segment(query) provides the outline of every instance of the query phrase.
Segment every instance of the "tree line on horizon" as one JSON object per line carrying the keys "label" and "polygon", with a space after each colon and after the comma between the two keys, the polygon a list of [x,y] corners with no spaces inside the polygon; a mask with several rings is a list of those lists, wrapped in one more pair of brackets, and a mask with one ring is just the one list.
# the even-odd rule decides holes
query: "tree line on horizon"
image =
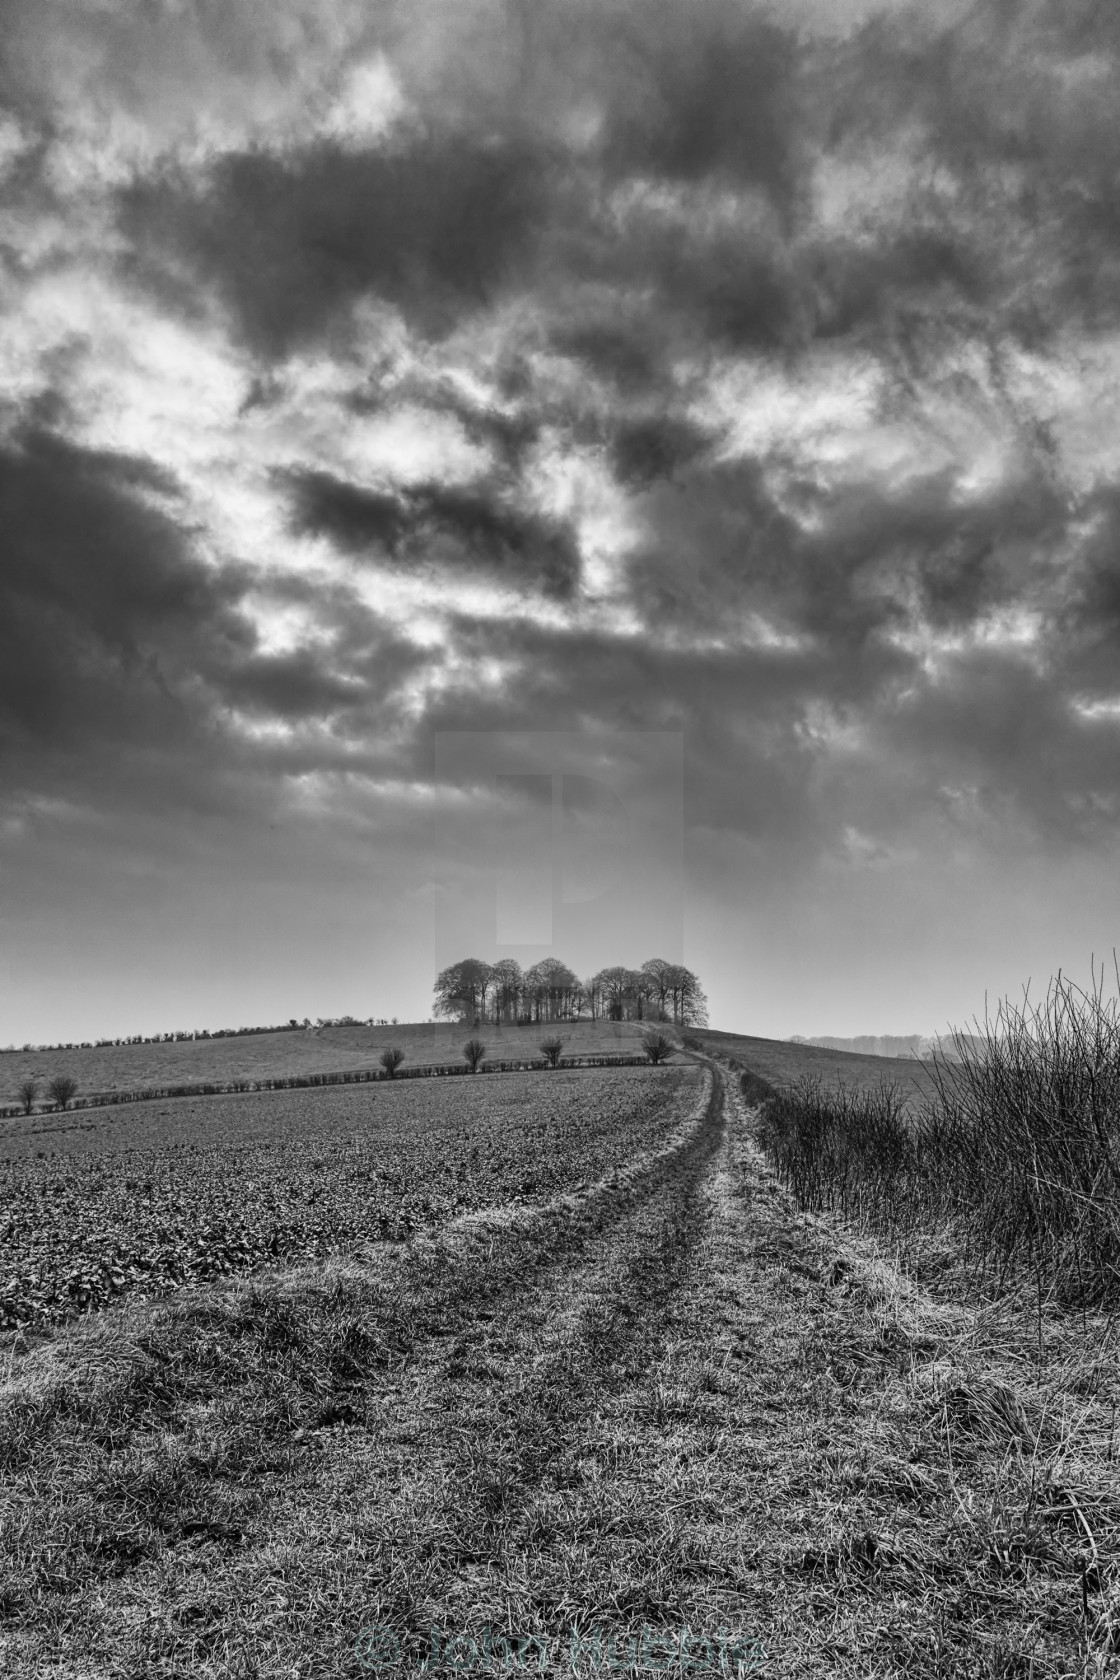
{"label": "tree line on horizon", "polygon": [[636,970],[621,966],[606,967],[584,980],[558,958],[547,957],[524,971],[516,960],[508,957],[492,964],[476,958],[465,958],[448,966],[435,978],[435,1015],[480,1024],[536,1025],[588,1016],[592,1019],[668,1021],[680,1026],[707,1025],[707,1001],[698,977],[683,965],[651,957]]}

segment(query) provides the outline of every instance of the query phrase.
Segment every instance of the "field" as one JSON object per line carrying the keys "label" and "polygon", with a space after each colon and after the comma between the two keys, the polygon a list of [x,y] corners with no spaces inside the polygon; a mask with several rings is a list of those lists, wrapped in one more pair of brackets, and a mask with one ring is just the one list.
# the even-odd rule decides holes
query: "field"
{"label": "field", "polygon": [[358,1252],[372,1241],[397,1240],[489,1204],[541,1200],[577,1186],[652,1146],[679,1118],[698,1084],[695,1066],[516,1075],[191,1099],[92,1111],[96,1118],[56,1116],[9,1126],[0,1137],[0,1327],[57,1322],[132,1290],[147,1295],[267,1262]]}
{"label": "field", "polygon": [[[16,1102],[18,1086],[24,1079],[35,1079],[43,1090],[55,1075],[73,1076],[82,1095],[142,1090],[166,1086],[305,1077],[376,1067],[381,1050],[395,1044],[404,1049],[409,1064],[461,1062],[461,1046],[473,1033],[459,1023],[408,1023],[394,1027],[339,1026],[222,1038],[51,1051],[7,1051],[0,1053],[0,1105]],[[495,1058],[535,1057],[540,1040],[554,1032],[564,1040],[566,1055],[639,1053],[642,1024],[583,1021],[536,1027],[486,1026],[477,1033]]]}
{"label": "field", "polygon": [[[94,1222],[141,1255],[178,1209],[185,1243],[204,1213],[227,1229],[299,1229],[290,1249],[263,1268],[234,1253],[232,1276],[126,1283],[105,1309],[4,1334],[0,1367],[0,1667],[15,1675],[80,1680],[325,1680],[365,1674],[743,1675],[1063,1680],[1120,1674],[1120,1496],[1116,1473],[1119,1382],[1115,1312],[1064,1308],[1014,1277],[979,1291],[954,1267],[915,1276],[859,1217],[800,1207],[758,1144],[766,1125],[735,1065],[710,1049],[685,1066],[522,1075],[144,1105],[23,1131],[2,1169],[22,1226],[8,1238],[16,1262],[40,1243],[66,1265]],[[381,1233],[378,1210],[409,1208],[416,1227]],[[744,1052],[741,1059],[779,1081],[790,1064]]]}
{"label": "field", "polygon": [[734,1059],[777,1088],[805,1079],[819,1080],[826,1090],[835,1090],[842,1086],[857,1088],[875,1087],[882,1083],[895,1084],[919,1100],[931,1090],[928,1067],[920,1061],[899,1057],[883,1057],[840,1051],[809,1045],[709,1030],[699,1029],[699,1038],[718,1052]]}

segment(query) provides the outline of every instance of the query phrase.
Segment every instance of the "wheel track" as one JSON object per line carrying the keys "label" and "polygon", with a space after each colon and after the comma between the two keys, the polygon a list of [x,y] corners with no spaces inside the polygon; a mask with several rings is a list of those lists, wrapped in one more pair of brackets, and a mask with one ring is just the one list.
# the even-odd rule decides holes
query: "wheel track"
{"label": "wheel track", "polygon": [[560,1277],[592,1262],[587,1258],[615,1245],[618,1233],[668,1190],[677,1197],[703,1173],[722,1142],[724,1122],[724,1078],[721,1070],[705,1058],[692,1056],[709,1074],[700,1112],[681,1124],[665,1145],[606,1175],[583,1192],[563,1194],[549,1203],[526,1209],[500,1208],[467,1214],[439,1233],[419,1235],[393,1257],[375,1249],[374,1258],[388,1260],[413,1328],[405,1358],[410,1364],[420,1356],[425,1339],[471,1323],[497,1300],[505,1311],[527,1296],[545,1295]]}
{"label": "wheel track", "polygon": [[[318,1491],[330,1485],[335,1510],[365,1481],[367,1504],[359,1526],[387,1567],[377,1594],[376,1615],[419,1643],[439,1604],[453,1605],[465,1571],[503,1575],[523,1558],[543,1504],[577,1470],[571,1444],[586,1437],[620,1390],[648,1379],[661,1353],[666,1312],[693,1272],[712,1206],[711,1180],[726,1134],[726,1086],[721,1068],[704,1058],[710,1079],[703,1112],[678,1143],[595,1187],[578,1210],[565,1206],[546,1246],[532,1217],[500,1254],[459,1253],[451,1290],[437,1289],[444,1332],[454,1312],[455,1336],[422,1338],[391,1383],[379,1383],[370,1397],[369,1433],[397,1448],[394,1473],[371,1476],[368,1445],[343,1442],[319,1466]],[[420,1258],[419,1283],[430,1286],[441,1243]],[[477,1614],[477,1605],[466,1599],[462,1615]]]}

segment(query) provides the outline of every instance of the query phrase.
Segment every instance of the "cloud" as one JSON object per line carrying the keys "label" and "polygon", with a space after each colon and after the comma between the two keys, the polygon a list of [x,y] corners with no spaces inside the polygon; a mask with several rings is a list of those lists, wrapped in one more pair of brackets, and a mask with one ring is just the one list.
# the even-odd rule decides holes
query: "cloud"
{"label": "cloud", "polygon": [[116,822],[124,809],[224,813],[245,847],[284,820],[386,837],[385,868],[408,875],[411,790],[431,784],[430,737],[446,729],[666,729],[686,732],[690,818],[716,899],[745,858],[780,899],[818,868],[893,880],[942,860],[1021,856],[1104,856],[1116,815],[1117,590],[1120,159],[1112,109],[1120,36],[1112,14],[1088,3],[755,5],[751,0],[555,0],[525,8],[490,0],[161,7],[8,2],[0,93],[0,512],[0,724],[7,804],[49,824]]}
{"label": "cloud", "polygon": [[294,499],[293,524],[297,532],[324,534],[350,553],[378,555],[400,565],[435,570],[465,566],[475,571],[492,572],[543,587],[549,594],[570,594],[578,574],[578,554],[570,533],[560,523],[506,506],[488,486],[466,488],[433,484],[416,486],[398,496],[366,490],[320,473],[304,473],[289,480]]}
{"label": "cloud", "polygon": [[0,453],[0,518],[6,533],[0,565],[0,592],[3,596],[0,690],[8,753],[55,747],[73,750],[98,733],[141,739],[180,733],[182,712],[171,683],[193,660],[196,648],[216,639],[233,648],[243,636],[231,611],[235,593],[231,579],[216,577],[191,556],[188,539],[173,515],[154,505],[153,497],[167,494],[167,482],[146,461],[82,450],[50,435],[31,433]]}
{"label": "cloud", "polygon": [[139,182],[122,192],[120,214],[138,275],[159,279],[159,259],[173,266],[185,261],[226,300],[248,345],[274,356],[323,336],[344,308],[370,292],[390,302],[428,334],[449,330],[463,310],[482,310],[512,276],[536,214],[541,170],[537,160],[507,145],[487,146],[424,139],[368,152],[322,143],[288,158],[252,151],[223,157],[200,182],[177,172]]}

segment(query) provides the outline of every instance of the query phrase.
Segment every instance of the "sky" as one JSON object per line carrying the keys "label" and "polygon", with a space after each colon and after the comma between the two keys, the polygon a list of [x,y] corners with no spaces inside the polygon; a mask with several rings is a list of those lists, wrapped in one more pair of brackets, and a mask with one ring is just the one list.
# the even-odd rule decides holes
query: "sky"
{"label": "sky", "polygon": [[938,1032],[1062,970],[1081,980],[1120,943],[1120,11],[1096,0],[783,0],[0,0],[0,1044],[343,1015],[427,1018],[435,967],[460,955],[558,955],[581,971],[665,954],[700,974],[716,1027],[766,1035]]}

